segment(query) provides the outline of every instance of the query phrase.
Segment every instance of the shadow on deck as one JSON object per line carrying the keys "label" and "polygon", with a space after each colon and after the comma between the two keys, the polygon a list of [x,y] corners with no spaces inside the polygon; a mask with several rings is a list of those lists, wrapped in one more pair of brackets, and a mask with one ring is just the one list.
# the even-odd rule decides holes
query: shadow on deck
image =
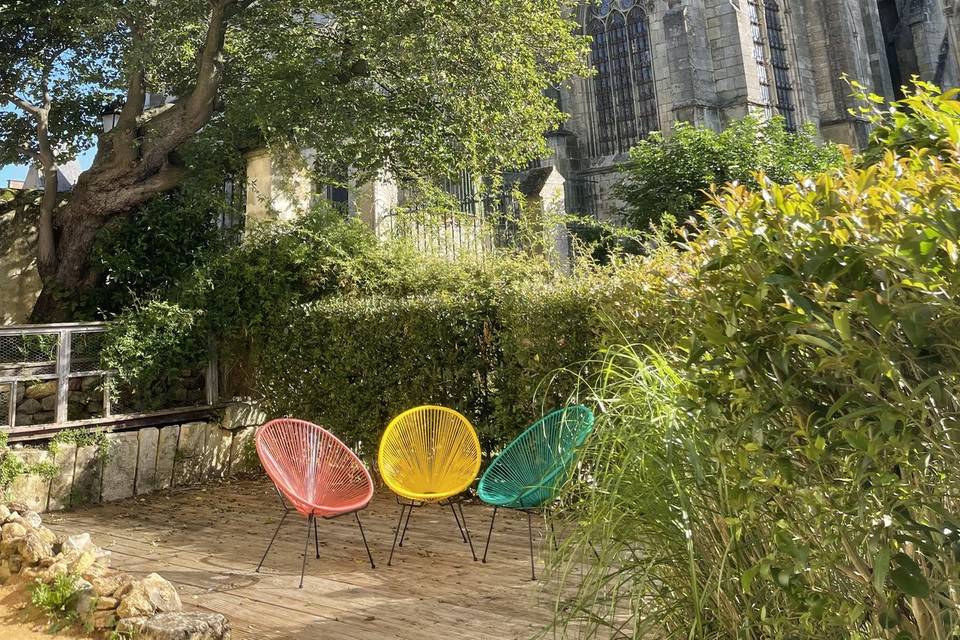
{"label": "shadow on deck", "polygon": [[[531,638],[550,622],[553,602],[531,579],[525,514],[499,512],[487,564],[473,561],[449,508],[429,506],[415,510],[403,548],[398,548],[390,568],[386,565],[399,508],[391,494],[381,490],[361,516],[377,569],[371,570],[353,517],[319,522],[320,560],[316,560],[311,536],[304,589],[297,589],[307,521],[290,513],[259,574],[253,572],[282,514],[272,486],[267,480],[243,480],[202,488],[172,491],[45,516],[45,522],[60,534],[89,531],[97,544],[113,553],[112,565],[135,575],[158,572],[177,586],[186,609],[223,613],[230,621],[235,639],[295,638],[300,639],[486,639]],[[482,554],[492,509],[475,502],[464,506],[478,559]],[[534,543],[538,549],[544,542],[543,524],[537,518]]]}

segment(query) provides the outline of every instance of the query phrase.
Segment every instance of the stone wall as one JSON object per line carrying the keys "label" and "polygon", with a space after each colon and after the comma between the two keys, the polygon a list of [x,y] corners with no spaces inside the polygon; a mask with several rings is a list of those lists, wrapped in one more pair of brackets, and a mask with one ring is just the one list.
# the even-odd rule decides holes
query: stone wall
{"label": "stone wall", "polygon": [[120,499],[168,488],[217,480],[260,469],[252,441],[255,427],[265,420],[258,408],[248,405],[230,405],[219,422],[193,422],[107,434],[105,452],[94,445],[79,447],[73,444],[61,444],[54,454],[45,448],[15,446],[7,453],[18,457],[30,468],[55,466],[57,471],[52,478],[31,473],[19,475],[7,489],[7,498],[23,503],[36,512],[51,511]]}
{"label": "stone wall", "polygon": [[27,321],[42,285],[36,266],[35,251],[37,236],[34,220],[37,210],[18,209],[0,214],[0,325],[23,323]]}

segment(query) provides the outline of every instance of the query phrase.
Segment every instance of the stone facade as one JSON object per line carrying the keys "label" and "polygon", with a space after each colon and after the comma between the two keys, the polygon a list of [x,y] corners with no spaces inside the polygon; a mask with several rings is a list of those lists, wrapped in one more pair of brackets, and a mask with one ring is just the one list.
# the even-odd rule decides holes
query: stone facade
{"label": "stone facade", "polygon": [[[896,97],[898,84],[915,74],[948,88],[960,83],[958,48],[956,44],[957,0],[749,0],[603,0],[597,5],[587,3],[580,8],[579,21],[584,34],[593,36],[590,60],[595,76],[575,79],[557,94],[561,106],[570,116],[563,131],[553,134],[564,139],[563,151],[547,161],[555,164],[573,188],[568,188],[567,209],[607,217],[615,215],[618,206],[609,189],[618,180],[617,165],[627,159],[627,150],[652,130],[669,131],[676,122],[685,121],[717,129],[749,113],[784,116],[792,127],[812,122],[825,138],[860,148],[868,135],[866,123],[847,112],[855,104],[844,75],[889,98]],[[900,62],[890,57],[899,52]]]}

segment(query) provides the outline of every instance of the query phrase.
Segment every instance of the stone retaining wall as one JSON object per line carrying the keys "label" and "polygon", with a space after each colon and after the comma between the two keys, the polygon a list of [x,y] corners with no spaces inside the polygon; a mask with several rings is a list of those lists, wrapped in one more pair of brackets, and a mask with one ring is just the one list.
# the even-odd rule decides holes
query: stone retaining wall
{"label": "stone retaining wall", "polygon": [[191,485],[257,470],[259,466],[252,440],[254,430],[265,418],[255,406],[239,404],[227,408],[219,422],[195,422],[107,434],[108,449],[103,456],[97,446],[60,445],[55,454],[44,448],[15,446],[8,454],[17,456],[30,467],[42,462],[54,463],[58,472],[51,478],[29,473],[18,476],[7,490],[7,499],[16,500],[36,512],[51,511],[126,498],[176,486]]}

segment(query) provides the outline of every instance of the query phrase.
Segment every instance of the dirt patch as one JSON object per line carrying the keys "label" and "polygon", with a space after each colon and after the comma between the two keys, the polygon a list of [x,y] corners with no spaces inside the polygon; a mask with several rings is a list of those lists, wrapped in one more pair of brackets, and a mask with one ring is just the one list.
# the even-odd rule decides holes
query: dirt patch
{"label": "dirt patch", "polygon": [[14,578],[0,588],[0,638],[22,640],[49,640],[53,638],[60,640],[92,640],[103,636],[86,635],[75,629],[71,629],[50,633],[50,624],[43,613],[30,605],[30,595],[25,581]]}

